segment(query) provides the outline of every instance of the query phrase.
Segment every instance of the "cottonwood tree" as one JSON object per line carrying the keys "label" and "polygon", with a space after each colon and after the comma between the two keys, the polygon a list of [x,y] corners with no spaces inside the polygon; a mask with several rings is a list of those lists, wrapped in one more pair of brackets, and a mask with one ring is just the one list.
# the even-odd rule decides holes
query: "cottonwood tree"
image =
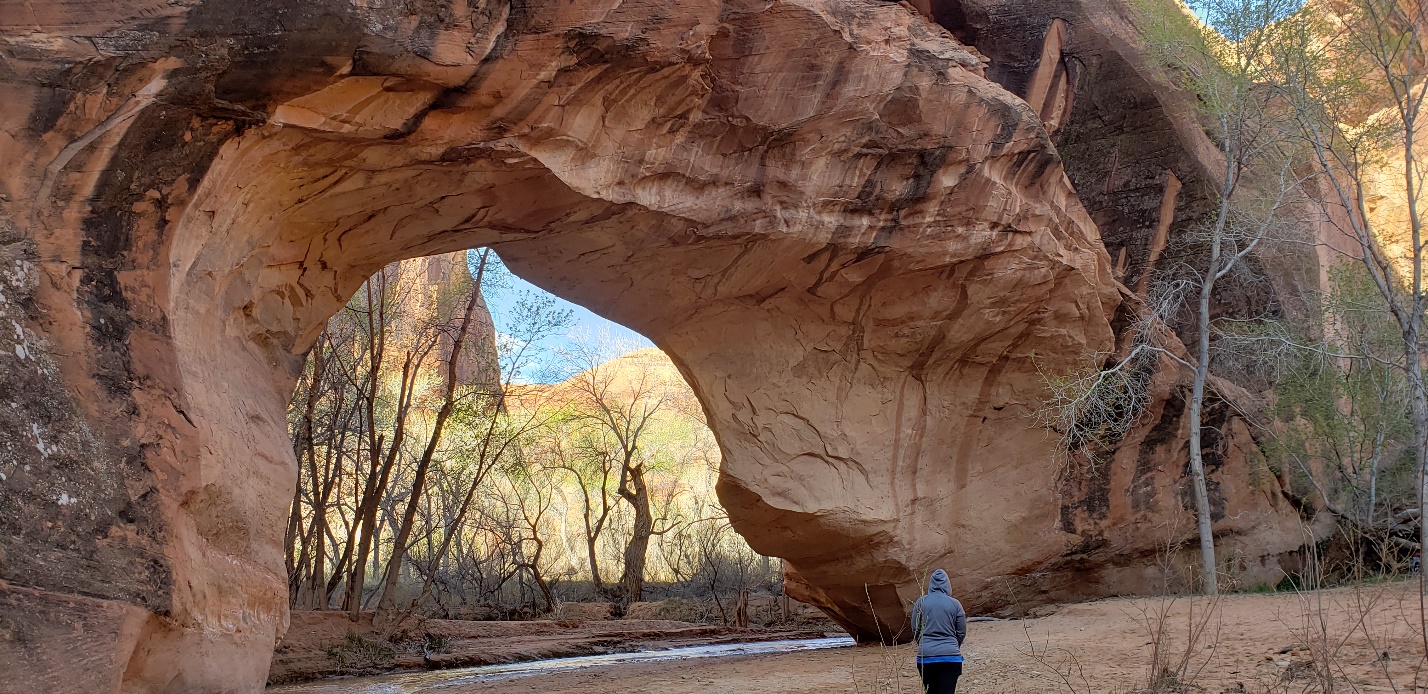
{"label": "cottonwood tree", "polygon": [[630,534],[623,553],[623,564],[619,587],[614,596],[618,604],[627,605],[642,599],[650,539],[669,530],[655,514],[655,505],[648,476],[653,458],[645,448],[657,416],[666,405],[673,389],[658,370],[639,362],[645,358],[636,350],[632,355],[629,346],[607,339],[600,340],[578,339],[565,353],[576,373],[564,383],[576,417],[597,440],[606,442],[599,452],[602,461],[598,466],[602,472],[607,464],[619,475],[615,491],[632,511]]}
{"label": "cottonwood tree", "polygon": [[[334,519],[343,525],[343,537],[351,539],[351,525],[344,499],[355,491],[365,423],[362,394],[368,386],[364,379],[353,387],[336,361],[343,355],[358,353],[364,334],[353,321],[330,321],[319,337],[294,394],[294,406],[289,410],[296,420],[292,427],[300,474],[296,500],[302,499],[302,507],[295,507],[290,522],[288,555],[296,557],[289,565],[291,600],[295,608],[305,596],[309,609],[327,609],[333,592],[343,577],[345,559],[338,563],[328,552],[341,544],[332,524]],[[304,509],[309,513],[305,532],[293,533],[301,526]]]}
{"label": "cottonwood tree", "polygon": [[618,499],[615,488],[618,458],[609,440],[600,429],[588,426],[588,419],[568,404],[566,409],[547,430],[548,436],[542,438],[539,454],[547,467],[563,472],[575,488],[572,494],[578,499],[582,534],[590,580],[597,594],[607,593],[600,567],[599,545],[611,519],[611,514]]}
{"label": "cottonwood tree", "polygon": [[500,385],[497,397],[469,398],[456,401],[451,417],[455,435],[450,456],[458,469],[464,470],[463,480],[464,492],[456,495],[459,499],[437,526],[426,530],[440,538],[418,572],[424,576],[415,598],[397,614],[386,618],[387,624],[398,624],[430,596],[435,580],[453,545],[458,543],[474,513],[479,492],[491,471],[506,463],[518,454],[522,440],[549,423],[551,415],[543,400],[550,395],[548,388],[522,382],[521,376],[539,360],[540,346],[545,339],[562,331],[569,325],[571,317],[569,310],[560,309],[551,297],[539,297],[526,293],[515,303],[511,331],[498,347],[505,351],[500,357]]}
{"label": "cottonwood tree", "polygon": [[1240,268],[1246,260],[1284,222],[1283,215],[1299,185],[1293,173],[1296,162],[1288,145],[1288,131],[1281,116],[1282,96],[1267,86],[1269,55],[1276,41],[1277,23],[1299,8],[1296,0],[1198,0],[1190,4],[1207,22],[1188,34],[1150,32],[1150,42],[1197,98],[1196,102],[1223,156],[1213,219],[1196,226],[1208,251],[1201,262],[1186,261],[1180,267],[1198,288],[1194,310],[1196,339],[1191,353],[1193,374],[1188,402],[1189,456],[1201,553],[1204,593],[1218,594],[1218,574],[1203,450],[1204,404],[1211,365],[1212,305],[1216,285]]}
{"label": "cottonwood tree", "polygon": [[546,568],[550,562],[547,555],[553,513],[552,508],[556,492],[556,471],[536,463],[523,454],[519,459],[504,468],[500,483],[493,485],[492,500],[502,541],[509,547],[510,562],[513,575],[524,573],[532,580],[544,602],[544,609],[549,612],[555,609],[557,602]]}
{"label": "cottonwood tree", "polygon": [[[1417,511],[1420,515],[1428,492],[1428,396],[1424,376],[1424,314],[1428,307],[1428,288],[1424,284],[1425,240],[1423,233],[1424,171],[1417,144],[1424,134],[1423,106],[1428,98],[1428,66],[1423,47],[1428,35],[1428,6],[1394,0],[1345,0],[1296,15],[1273,57],[1280,86],[1291,96],[1291,116],[1315,167],[1324,200],[1324,219],[1347,240],[1350,258],[1360,265],[1398,331],[1395,365],[1404,379],[1413,434],[1412,453],[1417,481]],[[1418,522],[1418,548],[1428,543],[1428,525]],[[1420,578],[1420,596],[1428,588]]]}
{"label": "cottonwood tree", "polygon": [[[307,570],[311,606],[326,607],[329,595],[345,580],[344,607],[356,613],[361,607],[363,588],[370,564],[378,564],[377,548],[383,519],[381,515],[395,471],[400,463],[420,386],[422,367],[438,345],[440,316],[412,317],[410,310],[415,290],[411,276],[404,276],[400,264],[390,265],[368,280],[349,303],[331,321],[310,354],[309,366],[294,396],[304,402],[295,448],[300,461],[308,462],[295,501],[308,489],[308,531],[298,537],[294,530],[302,524],[303,505],[295,503],[289,526],[290,544],[301,544],[289,576]],[[329,502],[335,493],[345,541],[324,588],[318,588],[326,566],[325,547],[337,544],[328,522]],[[319,410],[328,410],[322,430],[318,431]],[[322,470],[318,470],[318,448],[324,450]]]}
{"label": "cottonwood tree", "polygon": [[299,466],[299,483],[296,489],[287,532],[286,551],[291,608],[325,609],[330,591],[326,590],[327,548],[335,543],[327,512],[334,494],[339,494],[344,460],[354,455],[348,443],[361,435],[356,428],[358,411],[345,388],[329,367],[333,350],[352,348],[351,336],[330,325],[319,336],[296,386],[290,413],[290,429]]}
{"label": "cottonwood tree", "polygon": [[335,352],[334,362],[347,385],[356,391],[361,403],[366,464],[363,474],[364,481],[353,512],[353,519],[347,530],[347,542],[329,584],[329,593],[346,569],[346,588],[343,605],[355,621],[362,607],[363,589],[368,572],[368,560],[375,562],[374,545],[379,532],[378,513],[403,447],[416,394],[420,368],[438,343],[434,335],[418,330],[405,345],[398,345],[400,365],[395,394],[389,387],[388,347],[392,344],[390,329],[409,303],[412,286],[402,280],[399,265],[386,267],[365,283],[355,299],[344,310],[356,325],[363,327],[361,352],[350,358]]}
{"label": "cottonwood tree", "polygon": [[1249,349],[1277,356],[1273,413],[1278,425],[1262,428],[1271,435],[1267,453],[1279,460],[1283,489],[1307,486],[1326,511],[1333,514],[1355,547],[1355,571],[1376,563],[1378,570],[1391,570],[1396,562],[1394,547],[1407,547],[1416,516],[1416,486],[1411,474],[1413,436],[1405,378],[1394,362],[1398,332],[1378,293],[1354,265],[1340,265],[1329,274],[1331,288],[1320,303],[1317,323],[1323,334],[1317,338],[1281,324],[1236,339]]}

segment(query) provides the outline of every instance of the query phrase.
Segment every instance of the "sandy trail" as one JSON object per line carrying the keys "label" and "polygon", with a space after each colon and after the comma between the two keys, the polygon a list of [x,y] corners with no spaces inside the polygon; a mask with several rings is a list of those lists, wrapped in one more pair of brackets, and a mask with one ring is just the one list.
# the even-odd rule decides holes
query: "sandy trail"
{"label": "sandy trail", "polygon": [[[1318,691],[1315,676],[1328,664],[1339,692],[1428,692],[1419,630],[1417,593],[1406,583],[1355,590],[1336,590],[1305,594],[1234,595],[1225,597],[1206,624],[1203,636],[1188,646],[1190,682],[1204,692],[1295,693]],[[1186,652],[1189,624],[1213,604],[1208,600],[1183,598],[1172,601],[1155,599],[1113,600],[1066,606],[1054,615],[1038,619],[971,624],[968,637],[969,663],[961,692],[1133,692],[1147,685],[1153,644],[1148,628],[1157,613],[1166,614],[1163,643],[1175,662]],[[918,691],[910,646],[891,648],[866,647],[784,654],[625,665],[438,689],[444,694],[521,694],[637,692],[648,694],[748,694],[907,693]]]}

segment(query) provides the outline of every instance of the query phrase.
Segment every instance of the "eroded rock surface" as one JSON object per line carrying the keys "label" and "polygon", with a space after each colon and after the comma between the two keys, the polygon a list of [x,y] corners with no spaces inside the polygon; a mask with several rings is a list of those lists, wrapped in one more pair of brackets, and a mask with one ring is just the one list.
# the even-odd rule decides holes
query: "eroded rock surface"
{"label": "eroded rock surface", "polygon": [[[274,643],[288,623],[281,534],[295,473],[283,411],[303,354],[325,321],[368,275],[393,260],[490,244],[523,277],[642,331],[673,356],[703,402],[725,456],[719,496],[756,550],[786,559],[804,594],[862,639],[899,634],[923,573],[940,564],[977,609],[1152,588],[1145,566],[1165,535],[1146,521],[1178,509],[1182,437],[1166,376],[1153,425],[1096,479],[1064,478],[1050,455],[1053,443],[1024,416],[1039,396],[1038,369],[1061,371],[1089,353],[1111,350],[1120,294],[1097,222],[1149,248],[1164,194],[1148,181],[1122,206],[1111,181],[1089,199],[1077,192],[1106,151],[1062,158],[1046,124],[1067,150],[1113,136],[1116,119],[1079,117],[1088,101],[1128,119],[1134,110],[1075,94],[1084,15],[1032,29],[1031,56],[1062,56],[1054,69],[969,47],[968,24],[951,33],[901,5],[867,0],[410,1],[250,0],[0,3],[0,159],[0,292],[0,433],[0,661],[12,664],[0,691],[251,691],[263,682]],[[1229,456],[1212,467],[1226,534],[1256,561],[1296,547],[1294,518],[1250,463]],[[82,687],[71,667],[42,655],[75,647],[86,656]],[[1149,227],[1137,220],[1146,194],[1153,212]]]}
{"label": "eroded rock surface", "polygon": [[[1135,295],[1145,297],[1150,276],[1170,244],[1183,237],[1215,209],[1214,189],[1223,175],[1224,160],[1195,117],[1194,97],[1156,65],[1139,33],[1137,3],[1090,0],[931,0],[925,13],[984,55],[987,76],[1030,102],[1046,122],[1072,184],[1099,230],[1112,261],[1114,277]],[[1130,559],[1150,535],[1189,538],[1187,523],[1193,519],[1183,482],[1186,466],[1183,378],[1167,361],[1153,380],[1154,403],[1138,428],[1112,453],[1107,467],[1071,469],[1059,477],[1062,528],[1083,540],[1060,558],[1019,574],[1005,585],[1027,587],[1029,596],[1080,594],[1091,583],[1110,593],[1144,591],[1146,558]],[[1297,558],[1285,555],[1302,545],[1305,521],[1294,511],[1303,504],[1278,483],[1243,418],[1220,403],[1206,417],[1216,430],[1205,443],[1212,481],[1212,509],[1224,556],[1234,556],[1231,571],[1247,584],[1277,580],[1283,570],[1297,570]],[[1293,314],[1301,309],[1314,262],[1302,254],[1280,253],[1248,259],[1269,281],[1220,286],[1213,309],[1216,316],[1245,318]],[[1173,327],[1188,343],[1196,337],[1194,325],[1187,315]],[[1268,386],[1259,374],[1234,374],[1249,389]],[[1134,308],[1133,298],[1112,323],[1119,331]],[[1241,391],[1238,405],[1253,408],[1255,397]],[[1182,6],[1165,3],[1157,12],[1187,12]],[[1218,391],[1235,392],[1235,386],[1220,383]]]}

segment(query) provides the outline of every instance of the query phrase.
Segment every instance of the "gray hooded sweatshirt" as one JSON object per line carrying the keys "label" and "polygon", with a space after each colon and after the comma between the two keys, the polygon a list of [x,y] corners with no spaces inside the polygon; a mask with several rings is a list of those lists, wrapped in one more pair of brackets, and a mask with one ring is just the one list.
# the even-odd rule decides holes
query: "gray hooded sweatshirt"
{"label": "gray hooded sweatshirt", "polygon": [[919,660],[932,659],[960,662],[962,656],[961,649],[966,633],[966,615],[960,602],[950,596],[950,586],[947,574],[941,569],[936,569],[930,578],[928,592],[915,602],[912,612],[912,624],[918,645],[917,654]]}

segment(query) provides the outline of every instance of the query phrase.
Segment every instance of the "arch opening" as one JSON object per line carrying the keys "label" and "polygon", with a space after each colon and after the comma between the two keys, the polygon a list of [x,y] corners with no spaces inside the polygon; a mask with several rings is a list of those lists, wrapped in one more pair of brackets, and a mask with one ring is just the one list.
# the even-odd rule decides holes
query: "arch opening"
{"label": "arch opening", "polygon": [[[642,336],[512,276],[489,248],[394,262],[370,277],[327,326],[310,352],[287,411],[300,485],[289,514],[285,557],[293,610],[380,611],[375,620],[385,628],[413,613],[431,617],[493,615],[514,618],[596,619],[601,610],[626,618],[663,608],[635,603],[676,598],[706,601],[710,617],[731,624],[733,604],[746,591],[776,595],[779,564],[754,553],[730,527],[713,491],[720,454],[694,395],[670,360]],[[743,614],[760,625],[779,618],[766,609]]]}

